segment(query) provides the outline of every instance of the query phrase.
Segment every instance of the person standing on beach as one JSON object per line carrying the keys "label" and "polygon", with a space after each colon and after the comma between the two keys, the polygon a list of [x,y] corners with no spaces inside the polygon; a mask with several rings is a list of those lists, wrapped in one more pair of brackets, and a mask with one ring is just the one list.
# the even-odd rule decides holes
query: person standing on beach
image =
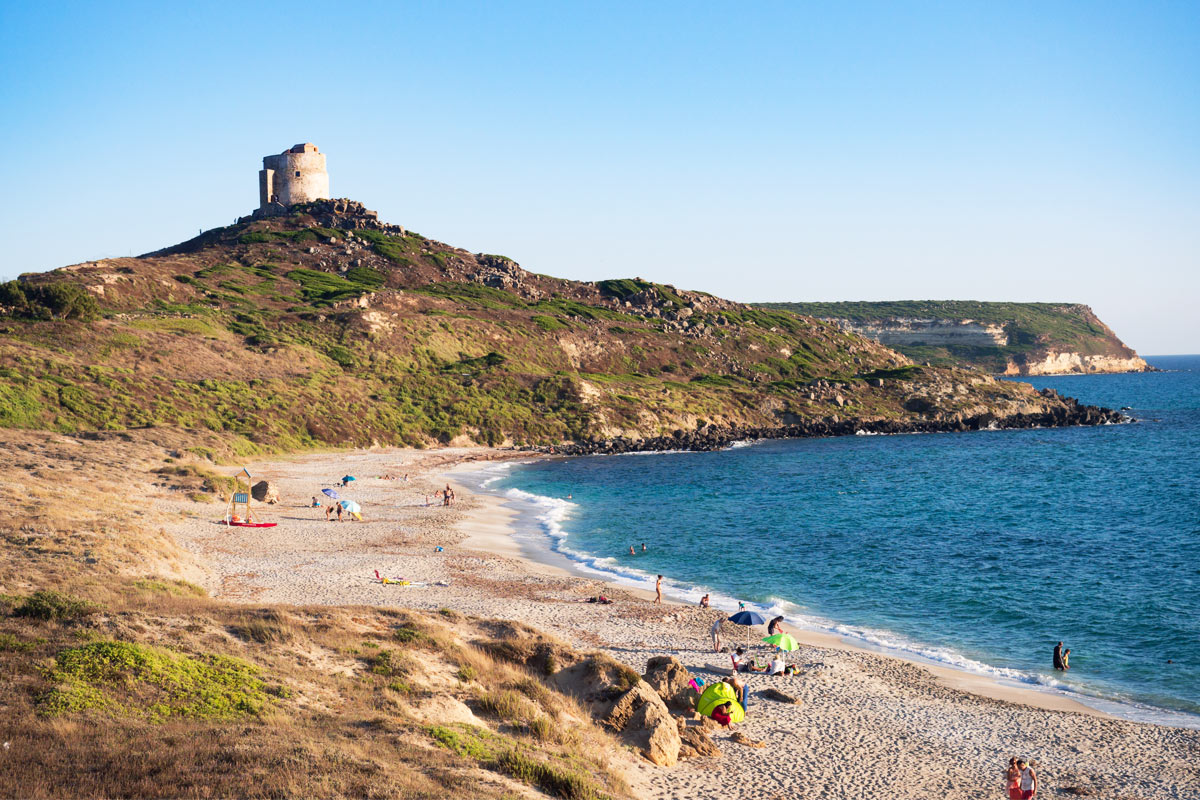
{"label": "person standing on beach", "polygon": [[768,636],[784,633],[783,624],[784,616],[777,616],[770,621],[768,627]]}
{"label": "person standing on beach", "polygon": [[659,574],[657,577],[655,589],[656,589],[656,595],[655,604],[662,604],[662,587],[663,575]]}
{"label": "person standing on beach", "polygon": [[1032,767],[1028,765],[1024,759],[1018,760],[1017,765],[1020,771],[1020,787],[1022,800],[1032,800],[1036,797],[1037,787],[1037,777]]}
{"label": "person standing on beach", "polygon": [[714,652],[721,652],[721,638],[723,618],[718,618],[714,623],[710,631],[711,636],[714,649]]}
{"label": "person standing on beach", "polygon": [[1005,777],[1006,794],[1009,800],[1021,800],[1020,775],[1020,770],[1017,764],[1017,759],[1014,755],[1009,761]]}
{"label": "person standing on beach", "polygon": [[1054,648],[1053,653],[1053,669],[1060,670],[1064,669],[1062,656],[1063,642],[1059,641]]}

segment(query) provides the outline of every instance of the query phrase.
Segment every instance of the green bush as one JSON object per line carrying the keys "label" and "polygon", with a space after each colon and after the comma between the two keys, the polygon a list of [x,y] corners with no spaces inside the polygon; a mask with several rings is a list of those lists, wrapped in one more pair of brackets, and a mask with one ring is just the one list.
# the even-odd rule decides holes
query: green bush
{"label": "green bush", "polygon": [[49,590],[36,591],[12,612],[15,616],[26,617],[47,621],[54,620],[69,620],[82,618],[95,613],[99,610],[98,606],[88,601],[67,594]]}
{"label": "green bush", "polygon": [[230,719],[259,713],[269,701],[256,667],[236,658],[214,655],[187,656],[161,648],[120,641],[102,641],[64,650],[57,655],[53,666],[47,670],[46,677],[55,687],[38,698],[39,713],[50,716],[91,709],[160,721],[173,717],[209,719]]}

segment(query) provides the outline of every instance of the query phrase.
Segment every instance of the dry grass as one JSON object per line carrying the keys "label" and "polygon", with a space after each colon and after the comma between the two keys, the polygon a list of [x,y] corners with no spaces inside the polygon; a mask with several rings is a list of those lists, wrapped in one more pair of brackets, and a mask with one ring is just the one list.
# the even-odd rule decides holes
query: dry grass
{"label": "dry grass", "polygon": [[[189,443],[185,435],[156,431],[157,441],[129,434],[88,440],[6,431],[0,434],[21,457],[0,467],[0,501],[23,511],[0,520],[0,739],[11,744],[0,756],[0,797],[378,797],[382,798],[513,797],[532,791],[573,798],[620,797],[629,794],[620,774],[617,742],[591,723],[576,701],[543,682],[548,654],[561,661],[575,658],[565,646],[522,626],[449,614],[374,608],[245,607],[215,602],[189,581],[192,563],[158,527],[155,511],[130,501],[142,487],[164,477],[154,472]],[[457,723],[436,716],[456,704],[478,713],[478,729],[500,744],[485,759],[444,746],[429,731]]]}

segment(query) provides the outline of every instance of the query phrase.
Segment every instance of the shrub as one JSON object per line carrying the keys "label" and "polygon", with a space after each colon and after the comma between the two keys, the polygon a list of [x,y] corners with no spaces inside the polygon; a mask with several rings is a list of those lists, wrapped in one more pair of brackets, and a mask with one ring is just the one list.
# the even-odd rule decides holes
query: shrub
{"label": "shrub", "polygon": [[174,717],[213,719],[230,719],[259,713],[268,701],[256,667],[239,659],[215,655],[187,656],[160,648],[120,641],[101,641],[63,650],[45,675],[56,687],[37,698],[39,713],[49,716],[92,709],[147,718],[155,722]]}
{"label": "shrub", "polygon": [[99,607],[88,601],[51,590],[43,590],[34,593],[13,611],[15,616],[29,617],[42,620],[68,620],[81,618],[97,612]]}

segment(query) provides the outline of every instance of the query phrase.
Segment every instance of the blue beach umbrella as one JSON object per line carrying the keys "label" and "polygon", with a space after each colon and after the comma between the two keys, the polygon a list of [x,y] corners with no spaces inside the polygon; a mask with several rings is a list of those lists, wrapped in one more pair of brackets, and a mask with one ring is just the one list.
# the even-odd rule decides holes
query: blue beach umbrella
{"label": "blue beach umbrella", "polygon": [[348,476],[343,476],[342,481],[343,485],[348,483],[356,480],[355,476],[346,475]]}
{"label": "blue beach umbrella", "polygon": [[326,488],[322,489],[322,493],[333,499],[338,499],[339,495],[334,489]]}
{"label": "blue beach umbrella", "polygon": [[738,625],[746,626],[747,630],[747,648],[749,647],[750,639],[750,628],[756,625],[762,625],[767,623],[766,618],[756,612],[746,610],[742,610],[728,618],[728,621]]}
{"label": "blue beach umbrella", "polygon": [[351,500],[344,500],[339,504],[347,511],[353,513],[361,513],[361,507],[359,503]]}
{"label": "blue beach umbrella", "polygon": [[746,626],[761,625],[767,622],[766,618],[756,612],[747,610],[742,610],[727,619],[735,624]]}

